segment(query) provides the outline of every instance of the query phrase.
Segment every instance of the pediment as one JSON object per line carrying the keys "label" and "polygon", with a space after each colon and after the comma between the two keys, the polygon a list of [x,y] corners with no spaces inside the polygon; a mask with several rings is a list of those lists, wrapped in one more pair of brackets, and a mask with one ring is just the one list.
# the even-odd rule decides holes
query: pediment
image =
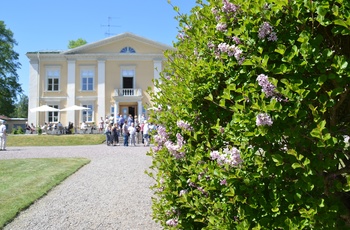
{"label": "pediment", "polygon": [[79,47],[62,52],[61,54],[67,55],[76,54],[110,54],[114,53],[129,54],[133,54],[129,51],[133,51],[137,54],[163,54],[165,50],[174,49],[172,46],[170,46],[130,33],[121,34],[106,38],[102,40],[84,45]]}

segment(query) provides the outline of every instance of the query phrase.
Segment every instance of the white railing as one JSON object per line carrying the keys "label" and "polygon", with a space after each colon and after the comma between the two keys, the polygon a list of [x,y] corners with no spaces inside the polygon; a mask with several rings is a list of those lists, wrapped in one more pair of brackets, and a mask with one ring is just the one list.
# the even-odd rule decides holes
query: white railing
{"label": "white railing", "polygon": [[140,89],[133,89],[135,88],[129,89],[130,88],[126,89],[115,89],[115,95],[118,96],[142,96],[142,90]]}

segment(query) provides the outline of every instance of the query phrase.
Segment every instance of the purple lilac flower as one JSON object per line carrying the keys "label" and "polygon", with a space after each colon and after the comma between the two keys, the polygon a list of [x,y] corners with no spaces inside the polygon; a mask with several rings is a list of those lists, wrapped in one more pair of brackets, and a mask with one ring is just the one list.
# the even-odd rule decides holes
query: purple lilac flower
{"label": "purple lilac flower", "polygon": [[269,81],[267,76],[263,74],[260,74],[257,78],[258,84],[262,87],[262,91],[265,93],[266,97],[274,97],[276,95],[275,90],[275,86]]}
{"label": "purple lilac flower", "polygon": [[187,184],[191,187],[197,188],[196,187],[198,186],[194,183],[190,181],[192,180],[188,179],[187,182]]}
{"label": "purple lilac flower", "polygon": [[181,31],[180,34],[179,32],[177,36],[179,40],[184,40],[184,35]]}
{"label": "purple lilac flower", "polygon": [[232,40],[237,44],[241,44],[241,41],[238,37],[234,36],[233,35]]}
{"label": "purple lilac flower", "polygon": [[220,185],[227,185],[227,183],[226,179],[222,179],[221,181],[220,179]]}
{"label": "purple lilac flower", "polygon": [[218,10],[217,8],[212,8],[211,11],[214,15],[217,15],[219,11]]}
{"label": "purple lilac flower", "polygon": [[273,122],[271,118],[268,114],[264,113],[261,113],[257,115],[256,120],[256,125],[258,126],[262,126],[266,125],[270,126],[274,123]]}
{"label": "purple lilac flower", "polygon": [[277,41],[278,40],[277,36],[275,32],[273,32],[269,35],[268,40],[271,41]]}
{"label": "purple lilac flower", "polygon": [[213,42],[209,42],[207,46],[208,46],[208,49],[213,50],[215,48],[215,44],[214,46]]}
{"label": "purple lilac flower", "polygon": [[227,28],[227,25],[225,23],[221,23],[221,22],[217,24],[216,28],[218,31],[225,32]]}
{"label": "purple lilac flower", "polygon": [[204,195],[206,196],[209,194],[203,189],[205,188],[199,187],[196,188]]}
{"label": "purple lilac flower", "polygon": [[263,39],[267,37],[269,41],[277,41],[277,36],[275,32],[274,33],[273,28],[268,22],[264,22],[260,27],[258,33],[258,37],[261,39]]}
{"label": "purple lilac flower", "polygon": [[243,161],[240,156],[240,151],[235,147],[234,147],[230,149],[229,148],[225,148],[221,154],[219,151],[212,151],[210,154],[212,160],[216,160],[219,165],[230,165],[231,167],[235,167],[241,164]]}
{"label": "purple lilac flower", "polygon": [[166,223],[168,226],[177,226],[178,224],[178,220],[174,218],[167,220]]}
{"label": "purple lilac flower", "polygon": [[223,0],[223,4],[224,4],[222,8],[223,12],[230,13],[236,13],[239,7],[236,5],[231,3],[227,0]]}
{"label": "purple lilac flower", "polygon": [[181,190],[179,193],[179,196],[182,196],[188,193],[188,190],[187,189],[183,189],[185,190]]}
{"label": "purple lilac flower", "polygon": [[185,121],[181,120],[177,122],[177,126],[180,128],[190,131],[194,130],[193,129],[189,123]]}
{"label": "purple lilac flower", "polygon": [[158,152],[159,151],[163,148],[164,144],[168,139],[168,133],[167,135],[165,127],[161,126],[160,125],[157,129],[157,133],[158,134],[154,135],[154,140],[156,144],[157,142],[157,146],[156,146],[152,148],[154,152]]}
{"label": "purple lilac flower", "polygon": [[227,53],[229,49],[230,46],[228,44],[224,43],[220,43],[218,46],[219,51],[224,52],[222,53]]}
{"label": "purple lilac flower", "polygon": [[155,146],[151,148],[153,149],[152,150],[155,152],[159,152],[163,147],[164,146]]}
{"label": "purple lilac flower", "polygon": [[177,136],[177,144],[175,144],[171,141],[169,140],[164,143],[164,144],[168,150],[176,159],[180,159],[185,157],[185,152],[180,152],[181,148],[183,147],[184,141],[183,136],[182,138],[181,134],[177,133],[176,138]]}
{"label": "purple lilac flower", "polygon": [[219,151],[212,151],[210,154],[211,159],[214,160],[218,159],[220,155]]}
{"label": "purple lilac flower", "polygon": [[234,45],[231,45],[231,46],[225,43],[220,43],[218,46],[218,50],[223,53],[227,53],[229,57],[234,56],[238,62],[239,61],[240,61],[242,57],[241,58],[242,52],[242,50],[238,47]]}

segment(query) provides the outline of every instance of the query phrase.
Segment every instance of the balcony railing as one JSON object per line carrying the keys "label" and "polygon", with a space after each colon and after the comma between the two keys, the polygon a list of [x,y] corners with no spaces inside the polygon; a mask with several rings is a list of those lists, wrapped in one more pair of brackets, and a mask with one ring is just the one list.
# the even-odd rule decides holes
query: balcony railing
{"label": "balcony railing", "polygon": [[115,96],[142,96],[142,91],[141,89],[137,89],[133,88],[132,89],[128,88],[123,88],[125,89],[115,89]]}

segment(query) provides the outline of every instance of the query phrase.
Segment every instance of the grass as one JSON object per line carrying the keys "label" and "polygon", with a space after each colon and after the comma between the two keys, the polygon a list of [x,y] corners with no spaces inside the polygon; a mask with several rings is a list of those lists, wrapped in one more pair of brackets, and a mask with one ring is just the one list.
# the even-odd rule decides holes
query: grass
{"label": "grass", "polygon": [[8,135],[7,140],[7,147],[16,146],[64,146],[85,145],[94,145],[103,143],[106,139],[105,135],[99,134],[84,134],[80,135]]}
{"label": "grass", "polygon": [[22,159],[0,160],[0,229],[15,218],[19,212],[27,208],[35,201],[44,195],[55,186],[61,183],[65,179],[90,161],[89,159],[81,158],[51,158],[49,159]]}

